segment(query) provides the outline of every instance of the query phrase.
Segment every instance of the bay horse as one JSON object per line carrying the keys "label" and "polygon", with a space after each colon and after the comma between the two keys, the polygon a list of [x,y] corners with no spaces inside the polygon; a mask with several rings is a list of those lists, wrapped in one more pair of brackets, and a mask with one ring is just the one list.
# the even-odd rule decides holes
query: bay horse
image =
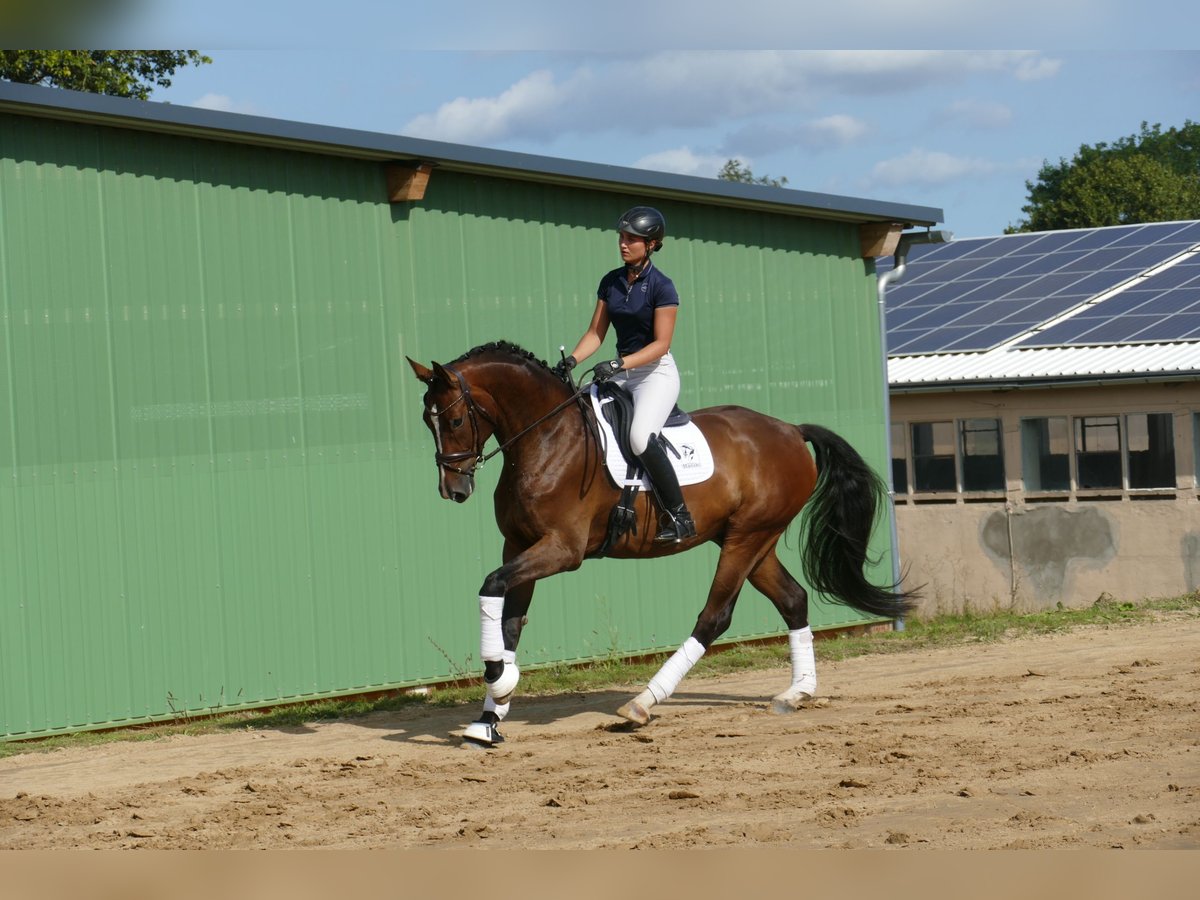
{"label": "bay horse", "polygon": [[[697,410],[690,415],[710,445],[716,470],[708,480],[682,488],[698,534],[680,543],[654,543],[658,515],[646,492],[637,504],[637,528],[609,545],[604,554],[616,558],[651,558],[682,552],[711,540],[722,548],[713,582],[690,637],[661,668],[644,691],[617,711],[636,726],[649,723],[651,707],[668,699],[686,673],[729,626],[737,597],[746,580],[771,600],[788,627],[793,678],[788,688],[772,699],[772,711],[789,712],[816,694],[816,676],[806,592],[779,560],[775,546],[791,522],[808,506],[802,529],[802,566],[809,584],[823,594],[872,616],[895,618],[910,609],[915,593],[869,583],[864,574],[868,540],[886,489],[878,476],[845,440],[821,425],[794,425],[743,407],[728,405]],[[620,491],[606,475],[593,411],[578,399],[581,393],[530,352],[502,340],[478,346],[448,364],[408,362],[425,389],[423,420],[433,436],[440,497],[462,504],[471,496],[486,440],[495,435],[505,462],[494,495],[495,517],[503,538],[503,564],[486,576],[480,589],[481,649],[487,693],[482,714],[463,734],[467,742],[489,746],[504,740],[497,727],[507,713],[519,676],[515,655],[538,580],[577,568],[606,543],[610,515]]]}

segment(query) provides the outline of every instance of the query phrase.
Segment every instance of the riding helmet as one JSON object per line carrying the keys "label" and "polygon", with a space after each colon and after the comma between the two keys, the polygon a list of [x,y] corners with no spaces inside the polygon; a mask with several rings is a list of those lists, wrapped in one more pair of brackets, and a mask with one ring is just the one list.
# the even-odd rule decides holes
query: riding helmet
{"label": "riding helmet", "polygon": [[661,212],[654,208],[646,206],[635,206],[623,214],[617,224],[617,231],[656,241],[660,248],[666,233],[665,220]]}

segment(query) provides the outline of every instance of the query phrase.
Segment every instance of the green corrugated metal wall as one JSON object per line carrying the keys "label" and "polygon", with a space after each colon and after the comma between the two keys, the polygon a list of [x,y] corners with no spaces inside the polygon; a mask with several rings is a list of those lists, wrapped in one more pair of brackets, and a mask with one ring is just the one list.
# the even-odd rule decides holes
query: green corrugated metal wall
{"label": "green corrugated metal wall", "polygon": [[[24,737],[442,679],[478,670],[478,586],[500,558],[490,499],[496,468],[481,473],[479,497],[462,507],[438,499],[431,440],[420,419],[421,390],[403,358],[445,361],[480,343],[505,337],[551,359],[587,325],[599,276],[618,261],[611,222],[641,197],[435,170],[423,202],[389,205],[379,163],[2,114],[0,121],[0,271],[4,363],[0,370],[0,737]],[[740,402],[794,422],[815,421],[835,426],[879,468],[885,462],[874,278],[859,256],[856,226],[663,200],[672,235],[659,259],[684,298],[674,350],[683,374],[685,407]],[[675,647],[688,635],[707,592],[717,550],[707,547],[673,559],[640,563],[596,561],[540,585],[520,653],[524,665]],[[728,637],[776,634],[784,627],[767,601],[747,587]],[[818,627],[862,620],[852,610],[821,604],[813,620]],[[782,556],[799,572],[794,532]],[[876,577],[891,571],[885,552]]]}

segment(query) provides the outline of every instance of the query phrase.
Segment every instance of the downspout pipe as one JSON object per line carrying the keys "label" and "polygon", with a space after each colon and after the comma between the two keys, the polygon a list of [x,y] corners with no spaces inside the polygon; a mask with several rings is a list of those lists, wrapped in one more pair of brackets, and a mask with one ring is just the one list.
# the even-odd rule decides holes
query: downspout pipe
{"label": "downspout pipe", "polygon": [[[914,244],[947,243],[953,239],[953,233],[945,230],[927,231],[902,234],[893,257],[893,268],[879,276],[877,280],[878,314],[880,333],[880,348],[883,377],[883,399],[885,452],[882,458],[888,461],[886,468],[887,500],[887,511],[892,551],[892,584],[899,585],[901,578],[901,570],[895,504],[895,487],[891,461],[891,424],[886,315],[886,295],[890,286],[901,281],[906,273],[907,255]],[[895,631],[905,631],[904,617],[897,617],[893,623]]]}

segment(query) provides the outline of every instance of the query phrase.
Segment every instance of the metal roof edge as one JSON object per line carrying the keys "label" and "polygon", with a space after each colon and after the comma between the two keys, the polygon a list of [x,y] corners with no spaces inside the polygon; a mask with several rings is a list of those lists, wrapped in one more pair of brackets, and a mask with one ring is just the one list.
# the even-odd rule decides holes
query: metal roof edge
{"label": "metal roof edge", "polygon": [[619,191],[635,187],[648,195],[679,198],[698,197],[732,206],[851,222],[894,222],[909,226],[929,226],[944,221],[942,209],[720,180],[530,154],[381,133],[228,112],[0,81],[0,111],[112,126],[383,161],[417,161],[433,163],[455,170]]}
{"label": "metal roof edge", "polygon": [[976,391],[1001,391],[1111,385],[1118,383],[1152,384],[1195,381],[1200,380],[1200,368],[1189,372],[1157,373],[1125,373],[1098,375],[1091,374],[1074,377],[1019,377],[939,382],[906,382],[888,383],[889,394],[905,395],[927,393],[952,393]]}
{"label": "metal roof edge", "polygon": [[[1146,344],[1079,346],[1066,345],[1032,348],[1000,347],[976,353],[934,354],[888,357],[888,391],[899,393],[960,390],[990,390],[1086,383],[1109,383],[1134,380],[1151,382],[1200,380],[1200,340],[1186,340]],[[1147,355],[1152,352],[1156,358],[1153,365]]]}

